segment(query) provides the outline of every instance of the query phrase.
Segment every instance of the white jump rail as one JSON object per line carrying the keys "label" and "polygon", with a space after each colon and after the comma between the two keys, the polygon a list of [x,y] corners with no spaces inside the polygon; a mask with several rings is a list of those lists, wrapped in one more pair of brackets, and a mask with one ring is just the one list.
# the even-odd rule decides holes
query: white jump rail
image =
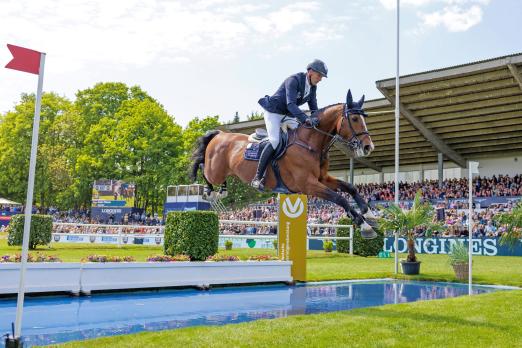
{"label": "white jump rail", "polygon": [[[306,228],[332,228],[336,229],[341,228],[349,228],[349,237],[327,236],[313,236],[307,235],[307,240],[328,240],[332,239],[339,240],[349,240],[349,251],[350,255],[353,255],[353,225],[322,224],[308,223]],[[254,221],[232,220],[219,220],[219,222],[225,224],[248,225],[271,226],[278,226],[278,221]],[[241,235],[220,235],[220,237],[228,236],[230,239],[231,237],[238,238],[252,238],[255,236],[255,238],[259,238],[261,235],[249,235],[245,236]],[[267,236],[266,238],[271,238]]]}
{"label": "white jump rail", "polygon": [[[123,238],[127,235],[131,235],[136,238],[159,237],[163,237],[164,230],[164,226],[121,225],[97,224],[69,223],[57,222],[52,225],[57,226],[84,227],[93,229],[100,228],[118,229],[118,233],[111,234],[111,233],[105,235],[110,236],[114,236],[118,240],[117,245],[120,246],[123,244]],[[308,235],[307,240],[349,240],[349,253],[353,256],[353,225],[322,224],[312,223],[308,223],[306,228],[333,228],[337,230],[339,228],[349,228],[349,237],[327,236],[314,236]],[[278,227],[278,222],[274,221],[255,221],[233,220],[219,220],[220,224],[246,225],[271,226]],[[261,239],[273,239],[275,236],[257,235],[219,235],[223,238],[240,238],[250,239],[254,238]],[[78,235],[79,236],[99,236],[99,233],[69,233],[53,232],[53,235],[66,236]],[[161,233],[152,233],[148,234],[138,233],[124,233],[124,230],[132,230],[135,229],[159,231]]]}

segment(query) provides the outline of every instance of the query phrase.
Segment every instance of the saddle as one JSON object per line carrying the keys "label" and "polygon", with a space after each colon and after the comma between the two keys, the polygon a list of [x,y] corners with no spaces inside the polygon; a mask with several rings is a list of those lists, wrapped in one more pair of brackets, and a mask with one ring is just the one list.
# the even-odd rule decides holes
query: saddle
{"label": "saddle", "polygon": [[[278,193],[292,193],[285,185],[280,174],[278,160],[282,158],[286,152],[289,145],[289,141],[290,135],[294,133],[298,125],[297,121],[293,119],[289,119],[287,120],[283,120],[280,132],[280,141],[276,149],[275,149],[271,164],[273,170],[277,181],[277,186],[271,191]],[[265,146],[269,143],[267,130],[258,127],[248,138],[249,142],[245,150],[244,155],[244,160],[258,161]]]}

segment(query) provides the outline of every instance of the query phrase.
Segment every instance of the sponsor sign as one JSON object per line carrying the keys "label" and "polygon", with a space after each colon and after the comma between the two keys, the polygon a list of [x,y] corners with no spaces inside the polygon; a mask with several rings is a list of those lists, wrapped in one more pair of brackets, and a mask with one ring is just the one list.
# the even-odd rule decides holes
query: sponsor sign
{"label": "sponsor sign", "polygon": [[[495,256],[522,256],[522,240],[513,248],[506,245],[500,245],[500,238],[472,238],[472,252],[474,255]],[[468,245],[468,237],[462,238],[417,238],[415,242],[415,249],[418,254],[447,254],[451,251],[452,245],[460,241],[467,245]],[[394,241],[394,237],[388,237],[384,239],[384,251],[389,252],[395,252],[393,245]],[[398,251],[402,253],[407,252],[406,238],[398,238]]]}
{"label": "sponsor sign", "polygon": [[291,274],[294,280],[302,281],[306,281],[306,260],[307,238],[307,196],[296,194],[281,194],[279,195],[278,250],[278,255],[280,259],[285,261],[292,260]]}

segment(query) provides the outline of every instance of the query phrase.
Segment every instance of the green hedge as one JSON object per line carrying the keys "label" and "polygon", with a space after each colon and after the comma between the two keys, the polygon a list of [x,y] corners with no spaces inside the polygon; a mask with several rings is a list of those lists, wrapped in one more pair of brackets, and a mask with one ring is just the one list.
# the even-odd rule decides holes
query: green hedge
{"label": "green hedge", "polygon": [[176,211],[168,213],[166,222],[165,231],[164,252],[168,255],[177,255],[181,254],[188,255],[191,260],[205,261],[209,256],[216,254],[218,250],[219,236],[219,225],[217,213],[212,211]]}
{"label": "green hedge", "polygon": [[[51,242],[52,236],[52,217],[49,215],[45,215],[33,214],[31,220],[31,224],[29,245],[29,249],[34,249],[39,245],[47,245]],[[12,246],[17,245],[21,246],[23,242],[23,236],[25,215],[13,215],[9,225],[8,245]]]}
{"label": "green hedge", "polygon": [[[377,256],[380,251],[383,250],[384,242],[384,237],[381,231],[377,230],[378,237],[372,240],[366,240],[361,237],[360,230],[357,226],[354,230],[353,251],[355,255],[364,256],[364,257],[371,256]],[[341,253],[349,253],[349,240],[338,240],[337,243],[337,251]],[[349,236],[349,228],[339,228],[337,231],[337,236]],[[351,219],[347,217],[342,217],[338,222],[338,224],[343,225],[348,225],[353,224]]]}

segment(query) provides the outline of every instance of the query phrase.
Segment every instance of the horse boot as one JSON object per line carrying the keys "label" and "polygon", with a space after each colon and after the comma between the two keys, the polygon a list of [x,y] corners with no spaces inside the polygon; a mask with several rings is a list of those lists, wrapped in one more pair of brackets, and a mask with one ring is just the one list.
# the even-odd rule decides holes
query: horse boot
{"label": "horse boot", "polygon": [[251,186],[259,190],[259,191],[263,191],[264,187],[264,178],[268,164],[269,164],[273,154],[275,150],[269,142],[265,147],[262,152],[258,163],[258,167],[254,178],[251,183]]}
{"label": "horse boot", "polygon": [[354,221],[360,228],[361,237],[364,239],[369,240],[378,237],[377,233],[375,231],[364,219],[361,215],[360,215],[354,219]]}

